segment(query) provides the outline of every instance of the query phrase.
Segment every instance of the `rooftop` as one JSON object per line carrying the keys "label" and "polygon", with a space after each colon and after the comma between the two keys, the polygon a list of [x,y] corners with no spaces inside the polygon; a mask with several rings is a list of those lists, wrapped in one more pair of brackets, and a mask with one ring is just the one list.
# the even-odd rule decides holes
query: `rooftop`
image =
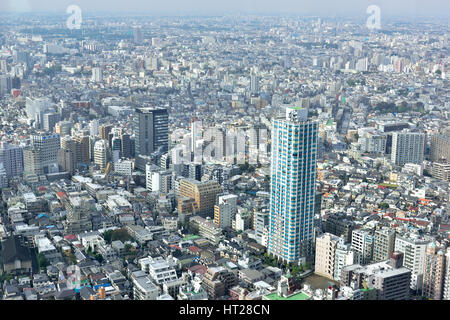
{"label": "rooftop", "polygon": [[270,300],[306,300],[310,299],[310,296],[302,292],[298,292],[291,295],[287,297],[280,297],[277,292],[275,292],[265,296],[265,299]]}

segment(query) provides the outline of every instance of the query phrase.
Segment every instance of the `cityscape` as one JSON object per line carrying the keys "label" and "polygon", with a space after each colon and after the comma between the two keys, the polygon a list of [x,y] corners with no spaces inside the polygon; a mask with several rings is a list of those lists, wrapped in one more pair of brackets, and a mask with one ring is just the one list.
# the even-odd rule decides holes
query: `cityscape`
{"label": "cityscape", "polygon": [[119,7],[91,11],[87,2],[69,3],[51,9],[26,0],[0,6],[0,300],[179,300],[261,301],[260,312],[268,311],[263,304],[278,300],[450,300],[450,87],[447,73],[450,68],[448,3],[441,1],[441,15],[428,13],[417,4],[416,15],[384,14],[383,0],[349,9],[349,15],[288,13],[269,13],[265,1],[251,13],[241,10],[212,13],[161,14],[136,10],[124,11]]}

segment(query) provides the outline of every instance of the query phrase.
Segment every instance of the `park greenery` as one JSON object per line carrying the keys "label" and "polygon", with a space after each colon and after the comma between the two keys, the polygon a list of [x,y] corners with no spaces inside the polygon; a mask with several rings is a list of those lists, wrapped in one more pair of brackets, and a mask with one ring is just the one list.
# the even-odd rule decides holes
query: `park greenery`
{"label": "park greenery", "polygon": [[413,103],[410,104],[405,101],[404,101],[399,104],[398,105],[392,102],[381,102],[377,104],[374,108],[374,111],[376,111],[382,114],[391,113],[395,113],[416,112],[425,113],[424,106],[425,105],[421,102]]}
{"label": "park greenery", "polygon": [[253,173],[255,170],[255,166],[251,165],[250,165],[247,163],[243,164],[241,164],[239,165],[241,172],[246,172]]}
{"label": "park greenery", "polygon": [[286,271],[289,270],[291,275],[295,277],[301,276],[300,275],[311,267],[309,263],[307,263],[304,265],[300,265],[293,263],[289,263],[287,264],[280,261],[275,257],[271,255],[266,252],[262,257],[263,263],[264,264],[272,267],[276,267]]}
{"label": "park greenery", "polygon": [[44,254],[40,253],[37,255],[37,259],[38,265],[39,270],[45,271],[47,267],[48,265],[49,267],[49,263]]}
{"label": "park greenery", "polygon": [[126,229],[122,228],[122,229],[113,230],[109,230],[102,234],[107,244],[111,244],[113,240],[114,241],[119,240],[123,242],[130,241],[134,241],[134,240],[128,233]]}

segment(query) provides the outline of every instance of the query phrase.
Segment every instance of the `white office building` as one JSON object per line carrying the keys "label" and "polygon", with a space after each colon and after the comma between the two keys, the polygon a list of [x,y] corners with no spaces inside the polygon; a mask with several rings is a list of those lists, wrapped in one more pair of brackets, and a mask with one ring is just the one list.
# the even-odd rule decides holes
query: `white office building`
{"label": "white office building", "polygon": [[172,260],[167,261],[161,257],[156,257],[154,258],[150,256],[149,257],[140,259],[138,264],[141,266],[141,270],[148,273],[151,278],[156,284],[161,285],[164,283],[174,281],[178,279],[176,271],[174,267],[175,266]]}
{"label": "white office building", "polygon": [[353,250],[351,248],[351,244],[345,242],[345,241],[342,237],[338,242],[335,249],[334,268],[334,272],[333,277],[335,281],[340,281],[342,269],[346,266],[351,265],[355,263],[355,259]]}
{"label": "white office building", "polygon": [[156,300],[158,296],[159,296],[161,291],[159,287],[153,283],[152,279],[148,276],[144,277],[133,278],[133,289],[134,299],[137,300]]}
{"label": "white office building", "polygon": [[444,285],[443,300],[450,300],[450,246],[446,251],[445,273]]}
{"label": "white office building", "polygon": [[233,219],[235,218],[237,211],[237,195],[230,194],[226,195],[219,196],[218,200],[218,204],[214,206],[214,223],[221,228],[227,228],[227,227],[231,228]]}
{"label": "white office building", "polygon": [[352,231],[351,247],[355,254],[355,262],[362,265],[369,264],[372,260],[373,255],[374,235],[370,231],[361,229],[357,229]]}
{"label": "white office building", "polygon": [[100,167],[100,169],[105,169],[107,165],[108,160],[107,157],[107,150],[106,141],[104,140],[99,140],[95,142],[94,149],[94,163]]}
{"label": "white office building", "polygon": [[98,67],[94,67],[93,69],[92,67],[92,81],[95,82],[102,82],[103,80],[103,73],[102,69]]}
{"label": "white office building", "polygon": [[117,174],[125,176],[131,176],[133,171],[134,163],[132,160],[120,159],[118,161],[114,163],[114,170]]}
{"label": "white office building", "polygon": [[404,267],[408,268],[412,272],[411,277],[411,289],[416,290],[421,290],[422,286],[424,265],[425,254],[427,245],[430,241],[423,239],[419,239],[418,237],[400,236],[397,235],[395,241],[395,251],[401,252],[404,254],[403,259],[403,263]]}
{"label": "white office building", "polygon": [[53,104],[50,98],[34,98],[26,97],[26,114],[29,119],[34,121],[35,128],[43,129],[44,117],[43,119],[45,113],[54,112]]}

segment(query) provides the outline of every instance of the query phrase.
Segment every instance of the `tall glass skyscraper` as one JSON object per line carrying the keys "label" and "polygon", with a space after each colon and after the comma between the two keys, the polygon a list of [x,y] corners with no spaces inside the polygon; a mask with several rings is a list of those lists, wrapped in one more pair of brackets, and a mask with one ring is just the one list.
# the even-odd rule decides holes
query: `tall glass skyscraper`
{"label": "tall glass skyscraper", "polygon": [[303,264],[312,257],[313,250],[315,190],[317,145],[318,137],[318,122],[308,120],[308,110],[297,107],[286,107],[286,118],[275,119],[272,122],[271,184],[269,224],[268,252],[283,261]]}
{"label": "tall glass skyscraper", "polygon": [[135,125],[134,127],[135,131],[136,155],[142,155],[149,156],[154,152],[159,151],[162,153],[167,152],[168,148],[168,114],[167,109],[161,108],[140,108],[136,109],[135,118],[134,117]]}

